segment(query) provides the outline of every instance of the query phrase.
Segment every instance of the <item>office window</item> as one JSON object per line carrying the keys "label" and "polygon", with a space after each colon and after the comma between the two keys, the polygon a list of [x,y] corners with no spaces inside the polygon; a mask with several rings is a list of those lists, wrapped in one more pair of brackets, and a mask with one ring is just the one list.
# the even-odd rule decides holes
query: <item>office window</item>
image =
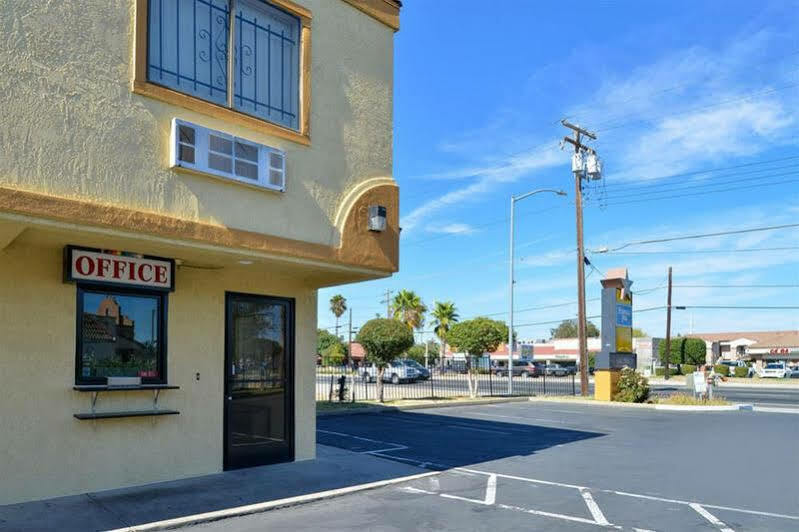
{"label": "office window", "polygon": [[147,19],[147,81],[280,125],[295,131],[300,130],[300,100],[301,18],[262,0],[148,0]]}
{"label": "office window", "polygon": [[78,285],[76,384],[105,384],[107,377],[141,377],[143,383],[165,383],[165,350],[166,294],[144,290],[106,289]]}

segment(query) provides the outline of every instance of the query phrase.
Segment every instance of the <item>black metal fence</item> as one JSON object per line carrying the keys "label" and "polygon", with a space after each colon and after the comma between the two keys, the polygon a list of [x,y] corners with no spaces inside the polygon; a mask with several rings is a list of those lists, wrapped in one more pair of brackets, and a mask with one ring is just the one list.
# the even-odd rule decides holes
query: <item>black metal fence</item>
{"label": "black metal fence", "polygon": [[[510,396],[577,395],[580,390],[574,374],[556,376],[543,374],[536,377],[525,377],[518,375],[512,376],[512,390],[509,390],[509,377],[496,375],[492,370],[481,370],[479,374],[473,376],[477,397]],[[469,376],[465,371],[432,369],[429,378],[392,383],[388,376],[384,376],[383,390],[384,400],[452,398],[451,397],[470,397]],[[375,376],[364,377],[362,372],[358,373],[345,366],[317,366],[316,385],[316,401],[377,401],[377,385]]]}

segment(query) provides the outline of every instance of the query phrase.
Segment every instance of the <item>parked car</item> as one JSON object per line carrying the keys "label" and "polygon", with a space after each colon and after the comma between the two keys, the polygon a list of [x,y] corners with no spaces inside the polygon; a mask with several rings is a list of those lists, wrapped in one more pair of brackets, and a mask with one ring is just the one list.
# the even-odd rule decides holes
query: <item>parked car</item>
{"label": "parked car", "polygon": [[425,368],[423,365],[416,361],[411,359],[402,359],[400,362],[411,365],[412,367],[416,368],[419,373],[419,380],[427,380],[431,377],[431,373],[429,369]]}
{"label": "parked car", "polygon": [[791,373],[790,377],[793,378],[799,378],[799,366],[794,366]]}
{"label": "parked car", "polygon": [[[383,382],[389,382],[396,384],[414,382],[420,378],[420,373],[415,367],[400,360],[396,360],[387,366],[383,373]],[[358,369],[360,376],[364,382],[374,382],[377,378],[377,367],[372,363],[367,363],[366,365]]]}
{"label": "parked car", "polygon": [[443,368],[441,373],[452,373],[463,374],[467,373],[466,364],[465,360],[450,360]]}
{"label": "parked car", "polygon": [[784,362],[773,362],[768,364],[763,368],[762,368],[759,374],[761,378],[790,378],[792,373]]}
{"label": "parked car", "polygon": [[748,373],[747,377],[754,377],[755,373],[754,369],[743,361],[739,360],[724,360],[719,362],[716,364],[724,365],[728,367],[728,376],[735,376],[735,367],[744,367],[748,368]]}
{"label": "parked car", "polygon": [[571,371],[567,368],[558,364],[550,364],[546,365],[545,372],[546,370],[546,375],[551,376],[567,376]]}
{"label": "parked car", "polygon": [[[542,374],[539,366],[533,362],[521,360],[514,360],[512,372],[514,376],[529,377],[538,377]],[[495,376],[506,377],[508,374],[508,369],[506,365],[505,367],[497,367],[494,371]]]}

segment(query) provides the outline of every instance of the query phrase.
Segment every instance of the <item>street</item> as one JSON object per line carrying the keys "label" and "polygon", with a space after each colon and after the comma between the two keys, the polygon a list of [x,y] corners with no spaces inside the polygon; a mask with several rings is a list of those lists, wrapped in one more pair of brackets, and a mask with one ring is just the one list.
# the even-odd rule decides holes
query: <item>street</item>
{"label": "street", "polygon": [[[799,408],[799,386],[787,385],[746,386],[724,385],[716,390],[715,394],[735,403],[748,403],[760,407],[791,408]],[[686,387],[681,384],[673,385],[652,385],[653,394],[662,395],[667,393],[684,392]]]}
{"label": "street", "polygon": [[[736,383],[724,384],[716,390],[716,395],[737,403],[746,403],[761,407],[790,408],[799,408],[799,381],[782,384],[761,383],[754,381],[750,384],[742,385]],[[469,395],[466,375],[455,374],[436,375],[429,380],[395,385],[385,382],[384,393],[386,400],[401,399],[419,399],[433,396],[440,397]],[[580,395],[579,375],[574,378],[570,375],[564,377],[528,378],[514,377],[514,395]],[[493,395],[498,396],[508,393],[508,378],[491,375],[478,375],[478,395],[485,396]],[[667,384],[658,383],[651,385],[652,394],[659,396],[677,393],[686,393],[686,387],[681,381]],[[376,384],[356,380],[355,389],[357,400],[376,400]],[[329,397],[331,385],[331,375],[318,374],[316,380],[316,400],[325,400]],[[337,376],[333,376],[333,396],[337,393],[336,380]],[[589,385],[589,393],[593,395],[593,377]]]}
{"label": "street", "polygon": [[793,458],[799,433],[799,418],[794,414],[756,412],[678,413],[594,405],[523,403],[429,409],[402,413],[319,418],[317,429],[319,443],[440,472],[435,476],[300,506],[197,526],[196,530],[423,530],[587,530],[599,527],[632,530],[795,530],[799,524],[799,496],[795,490],[799,465]]}

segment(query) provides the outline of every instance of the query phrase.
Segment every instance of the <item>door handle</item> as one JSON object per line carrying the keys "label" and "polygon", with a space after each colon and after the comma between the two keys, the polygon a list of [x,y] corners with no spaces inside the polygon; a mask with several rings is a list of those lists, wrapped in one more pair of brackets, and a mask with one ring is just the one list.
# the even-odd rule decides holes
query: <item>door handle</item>
{"label": "door handle", "polygon": [[230,401],[232,401],[233,397],[232,399],[232,396],[227,396],[227,400]]}

